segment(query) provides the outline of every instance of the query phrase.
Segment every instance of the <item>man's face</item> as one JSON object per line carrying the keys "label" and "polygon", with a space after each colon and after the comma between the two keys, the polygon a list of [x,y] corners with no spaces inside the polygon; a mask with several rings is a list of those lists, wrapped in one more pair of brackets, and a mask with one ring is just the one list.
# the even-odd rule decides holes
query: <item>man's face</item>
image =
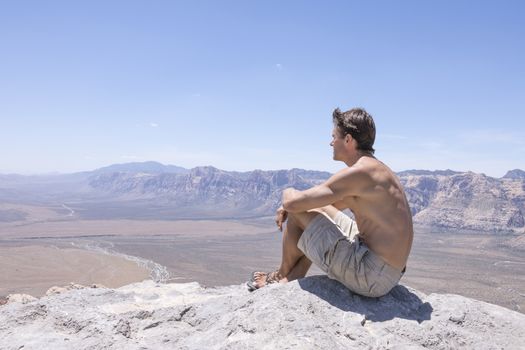
{"label": "man's face", "polygon": [[332,145],[333,151],[333,159],[336,160],[342,160],[342,158],[341,158],[344,153],[345,147],[345,138],[337,127],[338,126],[334,126],[332,133],[332,140],[330,144],[331,147]]}

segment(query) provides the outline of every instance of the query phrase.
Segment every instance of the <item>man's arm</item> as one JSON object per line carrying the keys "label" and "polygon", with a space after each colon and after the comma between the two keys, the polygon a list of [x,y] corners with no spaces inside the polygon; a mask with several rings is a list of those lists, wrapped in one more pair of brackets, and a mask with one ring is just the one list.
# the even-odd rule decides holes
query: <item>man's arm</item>
{"label": "man's arm", "polygon": [[322,184],[303,191],[299,191],[292,188],[288,188],[283,191],[283,196],[282,201],[284,209],[289,212],[303,212],[312,209],[329,205],[340,200],[327,184]]}
{"label": "man's arm", "polygon": [[319,208],[328,205],[333,205],[341,210],[346,208],[343,199],[347,196],[357,194],[362,186],[364,179],[362,172],[357,169],[347,168],[337,173],[322,184],[303,191],[299,191],[292,188],[285,189],[283,192],[282,201],[284,209],[289,212],[303,212],[315,208]]}

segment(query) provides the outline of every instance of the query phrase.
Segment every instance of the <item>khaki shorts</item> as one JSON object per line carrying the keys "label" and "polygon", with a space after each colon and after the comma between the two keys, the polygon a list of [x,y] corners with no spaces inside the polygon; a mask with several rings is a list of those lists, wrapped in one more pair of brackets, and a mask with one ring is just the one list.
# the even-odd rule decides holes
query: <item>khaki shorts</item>
{"label": "khaki shorts", "polygon": [[310,223],[302,235],[298,243],[298,247],[305,255],[331,278],[339,281],[352,291],[365,296],[378,297],[387,294],[399,281],[403,273],[389,265],[367,247],[359,238],[356,222],[340,211],[333,220],[323,214],[318,214]]}

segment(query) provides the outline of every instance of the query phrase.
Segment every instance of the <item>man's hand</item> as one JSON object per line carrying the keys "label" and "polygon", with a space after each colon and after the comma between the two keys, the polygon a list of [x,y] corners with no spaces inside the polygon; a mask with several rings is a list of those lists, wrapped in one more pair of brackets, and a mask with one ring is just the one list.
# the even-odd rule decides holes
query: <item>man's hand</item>
{"label": "man's hand", "polygon": [[286,221],[288,214],[286,210],[284,210],[283,206],[281,206],[277,209],[276,213],[276,217],[275,221],[280,231],[282,232],[282,227],[284,222]]}

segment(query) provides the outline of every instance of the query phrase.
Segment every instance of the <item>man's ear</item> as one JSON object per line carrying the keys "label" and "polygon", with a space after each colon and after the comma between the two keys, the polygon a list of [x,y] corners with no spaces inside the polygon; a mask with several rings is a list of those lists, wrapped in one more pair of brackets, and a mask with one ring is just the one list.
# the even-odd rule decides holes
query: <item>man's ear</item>
{"label": "man's ear", "polygon": [[351,140],[351,136],[350,134],[346,134],[345,137],[345,143],[349,143]]}

